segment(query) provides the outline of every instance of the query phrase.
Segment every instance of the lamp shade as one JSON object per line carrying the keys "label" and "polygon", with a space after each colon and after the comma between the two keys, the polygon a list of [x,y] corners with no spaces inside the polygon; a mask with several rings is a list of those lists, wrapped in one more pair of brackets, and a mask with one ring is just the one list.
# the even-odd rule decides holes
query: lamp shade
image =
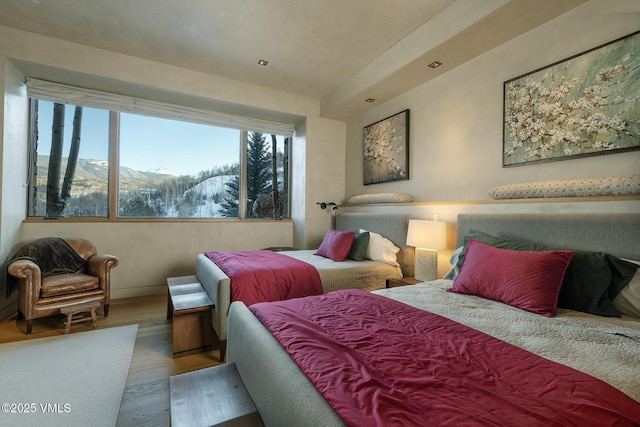
{"label": "lamp shade", "polygon": [[410,220],[408,227],[406,244],[412,247],[438,250],[447,248],[446,223],[441,221],[417,220]]}

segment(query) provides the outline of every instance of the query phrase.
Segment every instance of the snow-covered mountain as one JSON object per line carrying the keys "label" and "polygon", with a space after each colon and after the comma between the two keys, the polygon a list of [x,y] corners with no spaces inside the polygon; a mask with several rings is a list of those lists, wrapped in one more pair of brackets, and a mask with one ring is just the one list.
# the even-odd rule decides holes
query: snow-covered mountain
{"label": "snow-covered mountain", "polygon": [[[104,160],[86,159],[79,159],[76,169],[76,178],[89,179],[93,178],[108,179],[108,162]],[[143,171],[133,169],[125,166],[120,166],[120,178],[143,179],[141,178],[160,179],[169,179],[178,176],[165,168]],[[41,156],[38,156],[38,163],[39,175],[46,176],[46,173],[39,172],[48,169],[49,156]],[[67,158],[62,158],[62,164],[63,174],[67,163]]]}

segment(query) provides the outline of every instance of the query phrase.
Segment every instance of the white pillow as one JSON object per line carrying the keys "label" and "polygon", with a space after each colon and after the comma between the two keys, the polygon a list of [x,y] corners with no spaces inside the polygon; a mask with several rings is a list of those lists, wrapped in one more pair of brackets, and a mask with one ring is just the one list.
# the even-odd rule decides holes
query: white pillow
{"label": "white pillow", "polygon": [[[638,269],[631,280],[613,300],[613,304],[622,314],[635,317],[640,318],[640,269]],[[636,264],[640,264],[640,262],[632,260],[626,260]]]}
{"label": "white pillow", "polygon": [[359,232],[369,232],[370,238],[367,250],[366,258],[387,263],[394,266],[398,266],[396,254],[401,250],[389,240],[377,233],[368,231],[364,229],[360,229]]}

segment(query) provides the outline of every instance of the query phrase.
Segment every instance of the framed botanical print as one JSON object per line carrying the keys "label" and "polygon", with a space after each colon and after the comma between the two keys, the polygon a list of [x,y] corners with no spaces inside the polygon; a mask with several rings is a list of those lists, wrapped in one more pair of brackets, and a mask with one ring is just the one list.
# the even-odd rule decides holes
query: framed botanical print
{"label": "framed botanical print", "polygon": [[409,111],[408,109],[372,124],[364,127],[364,184],[366,185],[401,180],[409,180]]}
{"label": "framed botanical print", "polygon": [[505,82],[504,89],[503,167],[515,166],[640,149],[640,31]]}

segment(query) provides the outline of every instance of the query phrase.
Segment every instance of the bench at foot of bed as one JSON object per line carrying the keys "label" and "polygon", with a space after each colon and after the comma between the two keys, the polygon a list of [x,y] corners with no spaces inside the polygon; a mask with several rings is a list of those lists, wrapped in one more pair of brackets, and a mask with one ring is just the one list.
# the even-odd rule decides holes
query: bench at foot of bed
{"label": "bench at foot of bed", "polygon": [[211,310],[213,303],[195,275],[167,278],[168,289],[167,312],[167,319],[171,319],[173,323],[173,357],[177,357],[207,350],[211,346],[213,331],[211,324]]}

